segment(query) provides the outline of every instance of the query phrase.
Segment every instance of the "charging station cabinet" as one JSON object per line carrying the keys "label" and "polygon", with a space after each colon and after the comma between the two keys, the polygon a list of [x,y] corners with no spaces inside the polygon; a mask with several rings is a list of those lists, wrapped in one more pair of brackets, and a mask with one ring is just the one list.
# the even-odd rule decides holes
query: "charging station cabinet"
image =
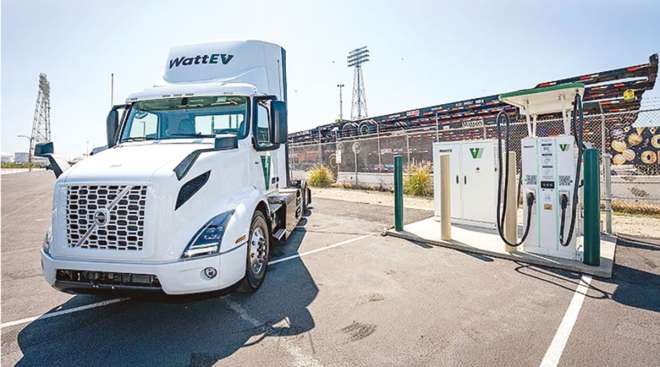
{"label": "charging station cabinet", "polygon": [[[525,117],[528,137],[521,139],[521,176],[524,214],[523,235],[519,243],[524,251],[544,255],[573,260],[581,260],[584,256],[584,244],[577,240],[583,229],[584,213],[580,198],[583,194],[581,184],[582,160],[584,125],[582,102],[586,87],[581,83],[565,83],[501,94],[497,99],[517,108],[519,113]],[[541,137],[537,136],[537,124],[539,116],[549,114],[562,114],[563,134]],[[505,112],[501,110],[496,119],[497,130],[500,137],[502,122],[506,126],[505,139],[508,144],[510,137],[509,126],[511,121]],[[591,232],[592,237],[600,235],[596,229]],[[499,233],[504,242],[509,243],[500,230]],[[599,218],[590,218],[592,223]]]}
{"label": "charging station cabinet", "polygon": [[[563,235],[568,236],[572,213],[572,202],[575,179],[577,150],[574,137],[570,135],[561,135],[550,137],[528,137],[521,140],[522,156],[523,196],[529,192],[533,193],[536,199],[531,211],[530,223],[523,223],[530,226],[529,234],[523,246],[526,251],[558,257],[579,260],[581,252],[576,247],[576,239],[581,230],[580,210],[576,211],[576,223],[571,241],[565,246],[561,246],[560,241],[562,210],[562,194],[568,198],[564,214],[564,222]],[[527,209],[525,205],[524,219],[528,217]]]}
{"label": "charging station cabinet", "polygon": [[489,228],[496,228],[497,174],[497,140],[490,140],[443,142],[433,142],[434,202],[435,216],[440,217],[440,154],[450,154],[451,194],[451,215],[453,223],[471,225]]}

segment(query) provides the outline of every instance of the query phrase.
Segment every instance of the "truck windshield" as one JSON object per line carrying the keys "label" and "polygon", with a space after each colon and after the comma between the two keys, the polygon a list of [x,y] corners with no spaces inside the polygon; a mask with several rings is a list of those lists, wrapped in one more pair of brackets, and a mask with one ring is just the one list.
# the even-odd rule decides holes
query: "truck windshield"
{"label": "truck windshield", "polygon": [[134,103],[131,108],[121,138],[121,142],[147,140],[198,138],[214,137],[218,134],[232,134],[243,139],[247,134],[247,120],[248,102],[247,97],[227,96],[219,96],[217,97],[187,97],[142,101]]}

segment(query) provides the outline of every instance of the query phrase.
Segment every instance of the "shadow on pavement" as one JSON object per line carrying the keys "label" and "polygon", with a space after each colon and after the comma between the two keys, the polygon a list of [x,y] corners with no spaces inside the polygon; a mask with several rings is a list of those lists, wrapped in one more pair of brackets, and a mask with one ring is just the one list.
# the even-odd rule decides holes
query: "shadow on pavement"
{"label": "shadow on pavement", "polygon": [[[520,274],[526,276],[557,286],[573,293],[580,283],[581,274],[553,268],[549,268],[518,262],[516,261],[517,266],[514,270]],[[588,290],[597,293],[596,295],[590,294],[586,294],[585,297],[596,299],[606,299],[611,298],[611,294],[590,284]]]}
{"label": "shadow on pavement", "polygon": [[[18,365],[47,365],[51,366],[92,365],[177,365],[209,366],[233,354],[242,347],[257,344],[270,337],[297,335],[313,329],[315,324],[308,307],[318,294],[318,288],[300,257],[271,266],[263,285],[256,293],[247,295],[224,292],[187,296],[143,296],[115,304],[43,320],[34,321],[19,333],[18,340],[23,356]],[[271,259],[296,254],[305,236],[304,228],[298,228],[286,242],[273,247]],[[75,296],[61,308],[70,303],[79,304],[76,299],[89,296]],[[93,297],[88,303],[100,301],[100,297]]]}
{"label": "shadow on pavement", "polygon": [[660,239],[649,238],[645,238],[632,236],[622,235],[617,235],[617,244],[622,246],[638,248],[653,251],[660,251]]}
{"label": "shadow on pavement", "polygon": [[614,301],[633,307],[652,311],[660,312],[660,246],[657,240],[645,241],[620,237],[617,241],[617,256],[612,279],[603,279],[602,281],[615,284],[617,287],[612,296]]}
{"label": "shadow on pavement", "polygon": [[[588,294],[586,297],[600,299],[610,299],[618,303],[632,307],[651,311],[660,312],[660,276],[658,272],[660,264],[660,246],[650,242],[641,242],[625,238],[619,238],[617,242],[617,255],[613,271],[612,278],[608,279],[595,277],[600,282],[612,284],[615,288],[611,293],[590,285],[589,290],[598,294]],[[516,272],[564,288],[573,292],[579,283],[579,274],[553,269],[545,268],[519,263]],[[574,284],[570,286],[565,286],[566,280]],[[557,282],[548,278],[557,277]]]}
{"label": "shadow on pavement", "polygon": [[611,298],[616,302],[637,308],[658,312],[660,312],[660,276],[656,274],[625,266],[614,265],[615,267],[612,279],[601,279],[601,281],[615,284],[617,286]]}

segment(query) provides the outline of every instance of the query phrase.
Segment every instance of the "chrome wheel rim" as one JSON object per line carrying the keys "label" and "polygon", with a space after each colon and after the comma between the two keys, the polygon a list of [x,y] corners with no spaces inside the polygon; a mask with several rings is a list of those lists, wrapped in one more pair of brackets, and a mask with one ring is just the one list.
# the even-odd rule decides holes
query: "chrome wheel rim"
{"label": "chrome wheel rim", "polygon": [[259,275],[263,269],[266,261],[267,250],[266,237],[264,231],[261,227],[256,227],[253,231],[252,236],[250,242],[250,263],[252,270],[253,274]]}

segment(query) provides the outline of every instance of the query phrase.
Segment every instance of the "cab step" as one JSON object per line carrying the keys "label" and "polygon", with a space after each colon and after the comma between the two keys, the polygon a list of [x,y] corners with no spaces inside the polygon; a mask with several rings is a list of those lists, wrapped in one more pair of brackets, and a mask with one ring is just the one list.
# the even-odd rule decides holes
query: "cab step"
{"label": "cab step", "polygon": [[278,240],[282,240],[284,237],[286,233],[286,231],[284,228],[280,228],[278,231],[273,234],[273,237]]}

